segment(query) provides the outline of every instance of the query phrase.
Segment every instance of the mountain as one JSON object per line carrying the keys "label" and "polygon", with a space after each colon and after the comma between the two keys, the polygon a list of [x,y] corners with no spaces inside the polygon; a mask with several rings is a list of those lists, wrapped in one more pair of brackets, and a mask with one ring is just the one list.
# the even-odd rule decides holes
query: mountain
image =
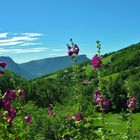
{"label": "mountain", "polygon": [[1,56],[0,58],[0,62],[1,61],[7,62],[7,66],[6,69],[8,69],[18,74],[23,77],[30,79],[32,79],[34,76],[30,73],[26,71],[23,69],[9,57],[5,56]]}
{"label": "mountain", "polygon": [[[21,68],[28,72],[31,72],[35,77],[39,77],[40,76],[49,74],[65,68],[72,66],[72,62],[69,56],[64,56],[60,57],[48,58],[37,60],[32,61],[20,64],[19,65]],[[88,61],[90,59],[85,55],[79,55],[77,58],[77,62],[79,63]]]}
{"label": "mountain", "polygon": [[[48,58],[37,60],[32,61],[21,64],[18,64],[11,59],[10,57],[2,56],[1,58],[0,56],[0,61],[4,61],[7,62],[7,68],[23,77],[27,78],[28,79],[32,79],[40,76],[49,74],[65,68],[72,66],[72,62],[70,58],[67,56],[60,57]],[[79,55],[77,58],[78,63],[84,62],[89,60],[86,55]]]}

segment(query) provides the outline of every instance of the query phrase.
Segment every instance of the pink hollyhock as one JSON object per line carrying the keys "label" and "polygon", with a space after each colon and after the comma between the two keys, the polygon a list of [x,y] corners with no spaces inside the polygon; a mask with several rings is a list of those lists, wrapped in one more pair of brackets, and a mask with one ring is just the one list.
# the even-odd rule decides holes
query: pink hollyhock
{"label": "pink hollyhock", "polygon": [[24,97],[24,90],[20,89],[18,91],[18,95],[17,95],[19,99],[23,99]]}
{"label": "pink hollyhock", "polygon": [[81,114],[83,113],[79,113],[75,115],[75,121],[79,121],[84,119],[83,115]]}
{"label": "pink hollyhock", "polygon": [[53,110],[51,106],[49,106],[48,109],[48,115],[51,116],[55,116],[55,112],[53,112]]}
{"label": "pink hollyhock", "polygon": [[98,57],[97,53],[92,59],[92,66],[96,69],[101,67],[102,63],[102,59],[99,57]]}
{"label": "pink hollyhock", "polygon": [[75,44],[73,42],[74,47],[71,47],[71,46],[67,44],[68,51],[68,55],[72,58],[79,54],[79,47]]}
{"label": "pink hollyhock", "polygon": [[8,121],[8,122],[12,122],[16,115],[16,111],[11,107],[7,110],[8,112],[8,116],[6,117]]}
{"label": "pink hollyhock", "polygon": [[71,58],[73,55],[73,51],[71,51],[71,47],[67,44],[68,52],[68,54]]}
{"label": "pink hollyhock", "polygon": [[101,99],[100,98],[101,94],[99,90],[96,90],[94,93],[93,99],[94,97],[95,102],[99,102]]}
{"label": "pink hollyhock", "polygon": [[25,119],[25,123],[27,124],[31,124],[32,122],[32,117],[28,115],[24,117]]}
{"label": "pink hollyhock", "polygon": [[136,108],[136,98],[137,97],[133,96],[127,100],[127,105],[129,109],[135,110]]}
{"label": "pink hollyhock", "polygon": [[109,104],[109,102],[107,98],[105,97],[104,97],[100,100],[99,104],[102,110],[106,110],[108,108]]}
{"label": "pink hollyhock", "polygon": [[71,119],[72,117],[72,115],[70,114],[66,116],[68,117],[66,118]]}
{"label": "pink hollyhock", "polygon": [[0,62],[0,67],[5,68],[7,64],[6,62]]}
{"label": "pink hollyhock", "polygon": [[15,91],[14,90],[10,90],[9,94],[9,98],[10,100],[14,100],[16,97]]}
{"label": "pink hollyhock", "polygon": [[73,51],[77,56],[79,53],[79,48],[75,43]]}

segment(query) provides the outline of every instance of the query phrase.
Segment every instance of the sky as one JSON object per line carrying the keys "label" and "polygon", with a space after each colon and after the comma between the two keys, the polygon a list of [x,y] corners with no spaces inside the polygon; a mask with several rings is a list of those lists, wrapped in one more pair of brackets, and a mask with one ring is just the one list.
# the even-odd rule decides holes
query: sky
{"label": "sky", "polygon": [[0,0],[0,56],[10,56],[15,62],[19,63],[23,63],[32,60],[61,56],[67,55],[67,49],[66,44],[69,43],[69,39],[72,38],[75,44],[79,46],[80,50],[80,54],[86,54],[90,59],[97,51],[96,44],[96,40],[100,40],[102,45],[102,54],[112,52],[136,43],[140,42],[140,0]]}

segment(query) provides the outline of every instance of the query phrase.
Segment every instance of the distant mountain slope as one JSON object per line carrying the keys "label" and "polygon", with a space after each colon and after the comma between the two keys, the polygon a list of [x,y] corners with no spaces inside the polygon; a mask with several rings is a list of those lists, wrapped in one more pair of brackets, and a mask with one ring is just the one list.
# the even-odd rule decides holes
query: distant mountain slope
{"label": "distant mountain slope", "polygon": [[8,62],[7,63],[7,67],[6,68],[18,74],[23,77],[30,79],[34,77],[31,73],[28,72],[23,69],[9,57],[3,56],[1,58],[0,56],[0,61]]}
{"label": "distant mountain slope", "polygon": [[[48,58],[37,60],[31,61],[26,63],[20,64],[20,67],[26,71],[31,72],[36,77],[52,73],[65,68],[72,66],[72,62],[70,58],[68,57],[70,56],[63,56],[61,57]],[[78,63],[85,62],[89,60],[86,55],[79,55],[77,59]]]}

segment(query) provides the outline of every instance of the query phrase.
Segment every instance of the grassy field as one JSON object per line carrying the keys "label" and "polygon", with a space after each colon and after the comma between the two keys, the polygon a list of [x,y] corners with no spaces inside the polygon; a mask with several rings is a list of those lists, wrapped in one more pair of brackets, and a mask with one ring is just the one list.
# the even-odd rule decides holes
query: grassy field
{"label": "grassy field", "polygon": [[[127,140],[127,137],[126,139],[124,134],[127,132],[127,120],[122,120],[122,114],[115,114],[109,113],[105,115],[105,119],[107,123],[106,128],[111,131],[110,132],[109,140]],[[132,140],[138,140],[140,139],[140,113],[133,113],[132,116],[132,131],[131,131],[134,135],[138,135],[139,137],[139,138],[135,138]],[[97,124],[97,126],[101,125],[101,121],[97,120],[96,126]]]}

